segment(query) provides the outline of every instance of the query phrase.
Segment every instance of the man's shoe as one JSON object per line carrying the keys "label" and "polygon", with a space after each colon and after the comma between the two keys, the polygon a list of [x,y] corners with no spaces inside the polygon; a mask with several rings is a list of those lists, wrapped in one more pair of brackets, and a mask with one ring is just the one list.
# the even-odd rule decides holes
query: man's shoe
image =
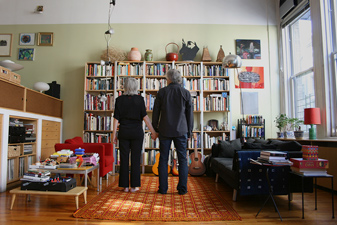
{"label": "man's shoe", "polygon": [[184,191],[178,190],[179,195],[184,195],[188,193],[188,191]]}
{"label": "man's shoe", "polygon": [[132,186],[130,192],[134,193],[135,192],[139,191],[139,187],[135,187],[134,189]]}
{"label": "man's shoe", "polygon": [[166,191],[165,193],[160,191],[159,189],[158,192],[160,194],[166,194]]}
{"label": "man's shoe", "polygon": [[129,188],[124,188],[124,192],[129,192]]}

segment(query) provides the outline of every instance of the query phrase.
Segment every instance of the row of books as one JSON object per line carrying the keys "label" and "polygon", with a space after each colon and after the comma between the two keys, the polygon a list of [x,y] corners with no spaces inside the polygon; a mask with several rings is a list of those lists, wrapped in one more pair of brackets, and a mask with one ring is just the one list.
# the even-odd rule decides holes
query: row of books
{"label": "row of books", "polygon": [[156,98],[156,96],[151,94],[147,94],[145,98],[144,97],[145,101],[146,110],[153,110],[154,103]]}
{"label": "row of books", "polygon": [[227,96],[226,97],[222,97],[225,95],[221,94],[213,94],[206,96],[203,100],[203,107],[205,111],[229,111],[230,109],[229,95],[228,97],[227,94],[227,93],[223,93]]}
{"label": "row of books", "polygon": [[114,71],[114,65],[110,65],[111,69],[110,67],[107,71],[107,67],[106,65],[94,64],[90,64],[87,66],[86,75],[87,76],[112,76],[112,71]]}
{"label": "row of books", "polygon": [[204,74],[202,75],[207,76],[230,76],[228,75],[228,71],[227,69],[222,67],[222,65],[204,65],[204,69],[203,70]]}
{"label": "row of books", "polygon": [[151,133],[147,132],[144,135],[144,148],[159,148],[159,141],[158,137],[156,140],[153,140],[151,137]]}
{"label": "row of books", "polygon": [[86,79],[85,82],[85,89],[88,90],[113,90],[114,86],[114,79],[109,78],[105,78],[99,79],[91,78],[93,79]]}
{"label": "row of books", "polygon": [[23,148],[24,152],[24,155],[33,154],[33,145],[29,144],[25,144],[27,145],[24,145],[24,150]]}
{"label": "row of books", "polygon": [[165,79],[159,79],[147,78],[145,81],[145,85],[146,89],[151,90],[159,90],[159,89],[167,86],[167,80]]}
{"label": "row of books", "polygon": [[85,132],[84,134],[84,138],[83,138],[85,143],[111,143],[111,141],[112,133],[103,133],[89,132]]}
{"label": "row of books", "polygon": [[117,66],[117,75],[126,75],[130,76],[137,75],[143,75],[143,64],[139,63],[119,63]]}
{"label": "row of books", "polygon": [[263,133],[265,132],[263,127],[253,126],[246,125],[242,125],[242,137],[264,137],[265,134]]}
{"label": "row of books", "polygon": [[185,79],[184,77],[183,82],[183,87],[188,90],[200,90],[200,79]]}
{"label": "row of books", "polygon": [[191,93],[191,99],[193,106],[193,111],[200,111],[200,96],[195,94]]}
{"label": "row of books", "polygon": [[225,79],[203,79],[203,90],[220,90],[224,91],[225,90],[229,90],[229,80]]}
{"label": "row of books", "polygon": [[84,113],[84,130],[95,130],[108,131],[112,130],[113,116],[114,115],[108,116],[106,116],[96,115],[92,113]]}
{"label": "row of books", "polygon": [[145,70],[146,70],[145,74],[147,75],[151,75],[164,76],[168,70],[172,68],[172,65],[170,64],[164,64],[160,63],[154,64],[156,63],[147,63],[146,66]]}
{"label": "row of books", "polygon": [[201,76],[201,65],[199,64],[177,64],[175,65],[177,70],[180,71],[181,75],[184,76]]}
{"label": "row of books", "polygon": [[221,141],[228,140],[228,136],[224,133],[223,132],[221,136],[215,136],[217,137],[212,136],[208,135],[210,134],[204,133],[204,148],[211,148],[213,144],[218,144],[221,139]]}
{"label": "row of books", "polygon": [[246,118],[243,120],[244,119],[240,119],[240,123],[243,124],[263,124],[264,122],[263,116],[261,115],[246,115]]}
{"label": "row of books", "polygon": [[101,99],[99,96],[87,93],[84,97],[84,106],[85,110],[113,110],[114,108],[114,100],[113,93],[106,93],[105,95],[107,99],[106,101],[101,101]]}

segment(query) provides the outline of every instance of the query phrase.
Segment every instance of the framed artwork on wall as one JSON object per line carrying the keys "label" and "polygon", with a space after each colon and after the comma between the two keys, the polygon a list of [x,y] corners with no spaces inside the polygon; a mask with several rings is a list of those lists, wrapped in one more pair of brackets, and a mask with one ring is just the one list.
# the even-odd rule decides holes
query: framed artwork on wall
{"label": "framed artwork on wall", "polygon": [[53,33],[51,32],[42,32],[38,33],[38,44],[36,45],[41,46],[53,46]]}
{"label": "framed artwork on wall", "polygon": [[235,81],[234,79],[235,84],[235,88],[255,89],[264,89],[264,67],[254,67],[244,66],[239,69],[240,73],[235,76]]}
{"label": "framed artwork on wall", "polygon": [[12,34],[1,34],[0,32],[0,56],[3,57],[9,57],[11,56],[12,44]]}
{"label": "framed artwork on wall", "polygon": [[35,43],[35,33],[22,33],[20,34],[19,45],[34,45]]}
{"label": "framed artwork on wall", "polygon": [[33,61],[34,60],[35,50],[34,48],[19,48],[18,59],[19,60],[29,61]]}
{"label": "framed artwork on wall", "polygon": [[237,39],[236,42],[236,55],[240,56],[243,59],[261,59],[261,51],[260,40],[251,40]]}

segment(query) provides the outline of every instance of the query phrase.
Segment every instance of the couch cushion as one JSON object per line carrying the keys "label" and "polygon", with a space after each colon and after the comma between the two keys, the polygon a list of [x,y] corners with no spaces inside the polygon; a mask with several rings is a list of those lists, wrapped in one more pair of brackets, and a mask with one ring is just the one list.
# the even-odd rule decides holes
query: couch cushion
{"label": "couch cushion", "polygon": [[262,148],[262,144],[260,143],[249,143],[245,142],[244,145],[244,147],[242,148],[247,149],[261,149]]}
{"label": "couch cushion", "polygon": [[237,140],[229,141],[219,141],[219,157],[228,158],[233,158],[234,156],[235,150],[241,150],[241,144],[240,139],[235,139]]}
{"label": "couch cushion", "polygon": [[65,140],[65,143],[68,144],[83,144],[83,141],[81,137],[73,137],[75,138]]}
{"label": "couch cushion", "polygon": [[267,144],[269,141],[264,139],[258,138],[256,138],[254,142],[255,143]]}
{"label": "couch cushion", "polygon": [[284,143],[283,143],[279,145],[278,144],[278,149],[281,151],[301,151],[302,149],[302,145],[300,144],[296,141],[288,141]]}

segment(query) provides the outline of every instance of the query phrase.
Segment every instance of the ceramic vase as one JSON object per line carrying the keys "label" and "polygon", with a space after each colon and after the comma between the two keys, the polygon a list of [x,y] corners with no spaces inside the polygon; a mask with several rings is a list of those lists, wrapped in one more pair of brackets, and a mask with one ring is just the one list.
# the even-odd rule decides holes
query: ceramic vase
{"label": "ceramic vase", "polygon": [[138,49],[139,48],[134,47],[130,49],[132,50],[128,53],[128,57],[127,57],[129,61],[140,61],[141,59],[141,54]]}
{"label": "ceramic vase", "polygon": [[153,59],[153,54],[151,49],[147,49],[144,56],[146,62],[147,61],[152,61]]}

